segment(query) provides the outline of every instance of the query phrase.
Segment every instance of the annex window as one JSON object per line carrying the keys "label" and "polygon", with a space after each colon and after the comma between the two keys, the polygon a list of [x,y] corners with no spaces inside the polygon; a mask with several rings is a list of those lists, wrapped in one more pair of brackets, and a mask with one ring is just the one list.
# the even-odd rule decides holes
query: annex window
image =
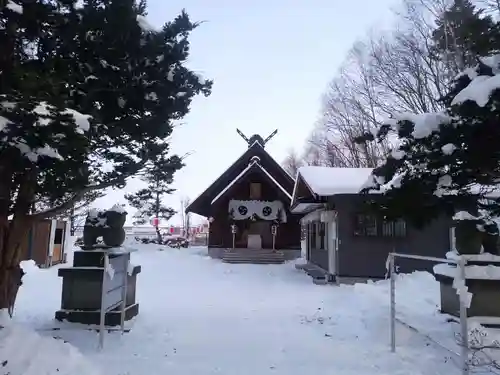
{"label": "annex window", "polygon": [[261,199],[261,183],[250,183],[250,189],[249,196],[250,194],[250,199],[259,200]]}
{"label": "annex window", "polygon": [[377,236],[378,234],[377,223],[377,219],[375,215],[365,214],[358,214],[355,216],[354,229],[354,234],[357,236]]}
{"label": "annex window", "polygon": [[405,237],[407,233],[406,222],[402,219],[398,219],[394,221],[383,221],[382,228],[382,236],[387,237]]}

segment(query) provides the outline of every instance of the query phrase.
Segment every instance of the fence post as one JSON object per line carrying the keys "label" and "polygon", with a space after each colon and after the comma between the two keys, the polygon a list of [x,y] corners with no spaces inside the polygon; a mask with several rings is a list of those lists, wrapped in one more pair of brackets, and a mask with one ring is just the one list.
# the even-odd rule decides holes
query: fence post
{"label": "fence post", "polygon": [[391,352],[395,353],[396,349],[396,334],[395,329],[396,317],[395,294],[395,257],[394,253],[389,253],[389,264],[390,270],[389,268],[390,282],[390,322],[391,344]]}
{"label": "fence post", "polygon": [[[468,339],[467,307],[464,300],[464,296],[460,295],[465,292],[462,290],[459,291],[460,315],[460,321],[462,341],[461,346],[462,373],[462,375],[469,375],[468,354],[469,354]],[[460,279],[466,286],[466,277],[465,266],[467,261],[460,256],[458,263]]]}
{"label": "fence post", "polygon": [[109,267],[109,256],[108,252],[104,252],[104,265],[102,282],[101,297],[100,323],[99,328],[99,349],[102,350],[104,345],[105,325],[105,320],[106,312],[105,305],[107,286],[107,271]]}
{"label": "fence post", "polygon": [[125,321],[126,315],[125,317],[126,310],[127,298],[128,276],[129,276],[128,271],[130,260],[130,254],[126,254],[128,255],[123,255],[124,261],[124,268],[125,272],[124,277],[124,284],[122,288],[122,300],[121,304],[120,323],[122,334],[125,332]]}

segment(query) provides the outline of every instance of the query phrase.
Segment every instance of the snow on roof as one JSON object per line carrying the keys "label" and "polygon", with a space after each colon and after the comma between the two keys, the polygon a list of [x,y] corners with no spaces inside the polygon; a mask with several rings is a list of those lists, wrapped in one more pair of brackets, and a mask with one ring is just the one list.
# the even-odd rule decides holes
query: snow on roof
{"label": "snow on roof", "polygon": [[274,184],[278,186],[287,197],[291,200],[292,198],[288,192],[279,184],[265,168],[260,165],[258,160],[254,159],[243,171],[224,188],[212,201],[211,204],[214,204],[221,197],[237,182],[247,173],[248,173],[251,168],[256,165],[261,169]]}
{"label": "snow on roof", "polygon": [[234,179],[212,200],[211,204],[213,204],[224,194],[241,178],[252,168],[255,163],[256,162],[252,162]]}
{"label": "snow on roof", "polygon": [[279,187],[282,192],[291,200],[292,198],[292,196],[284,189],[282,185],[280,185],[274,177],[264,168],[258,163],[257,162],[258,167],[264,172],[275,185]]}
{"label": "snow on roof", "polygon": [[299,168],[298,173],[302,178],[309,188],[311,192],[320,196],[331,196],[337,194],[355,194],[359,193],[362,187],[371,174],[373,169],[371,168],[339,168],[319,166],[305,166]]}
{"label": "snow on roof", "polygon": [[[240,160],[248,151],[251,148],[256,144],[262,148],[263,148],[261,144],[259,142],[255,141],[253,144],[247,148],[230,166],[209,185],[210,186],[197,195],[196,198],[191,201],[191,202],[186,209],[187,211],[193,203],[197,200],[209,189],[220,179],[222,175],[230,169],[236,164],[240,161]],[[212,201],[212,203],[217,199],[218,199],[219,195]]]}

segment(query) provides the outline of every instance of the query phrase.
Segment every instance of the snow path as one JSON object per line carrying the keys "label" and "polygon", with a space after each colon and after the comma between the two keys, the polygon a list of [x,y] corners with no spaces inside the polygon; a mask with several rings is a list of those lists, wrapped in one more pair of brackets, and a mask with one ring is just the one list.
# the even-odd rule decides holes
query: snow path
{"label": "snow path", "polygon": [[[181,375],[222,374],[232,375],[329,373],[337,375],[410,374],[458,374],[459,370],[444,351],[429,344],[424,338],[399,327],[397,354],[390,354],[387,305],[368,293],[367,288],[320,286],[314,285],[306,275],[296,270],[291,263],[283,265],[228,265],[204,256],[204,249],[173,250],[157,251],[156,245],[138,245],[140,252],[133,255],[133,264],[142,264],[142,271],[138,276],[137,299],[140,304],[140,314],[133,324],[130,332],[124,335],[114,332],[106,336],[104,351],[97,352],[97,332],[82,329],[77,325],[60,324],[53,321],[53,314],[59,308],[60,284],[56,269],[44,270],[28,274],[19,296],[15,319],[38,330],[43,334],[61,337],[77,347],[108,375],[177,374]],[[62,327],[57,332],[49,329],[56,326]]]}

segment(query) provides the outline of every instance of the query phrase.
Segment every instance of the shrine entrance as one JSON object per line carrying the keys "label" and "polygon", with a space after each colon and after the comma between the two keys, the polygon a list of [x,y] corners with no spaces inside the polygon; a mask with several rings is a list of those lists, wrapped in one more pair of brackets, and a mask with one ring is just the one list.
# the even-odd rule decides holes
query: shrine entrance
{"label": "shrine entrance", "polygon": [[252,249],[257,249],[268,248],[272,247],[271,221],[256,221],[251,223],[250,221],[247,234],[247,248]]}

